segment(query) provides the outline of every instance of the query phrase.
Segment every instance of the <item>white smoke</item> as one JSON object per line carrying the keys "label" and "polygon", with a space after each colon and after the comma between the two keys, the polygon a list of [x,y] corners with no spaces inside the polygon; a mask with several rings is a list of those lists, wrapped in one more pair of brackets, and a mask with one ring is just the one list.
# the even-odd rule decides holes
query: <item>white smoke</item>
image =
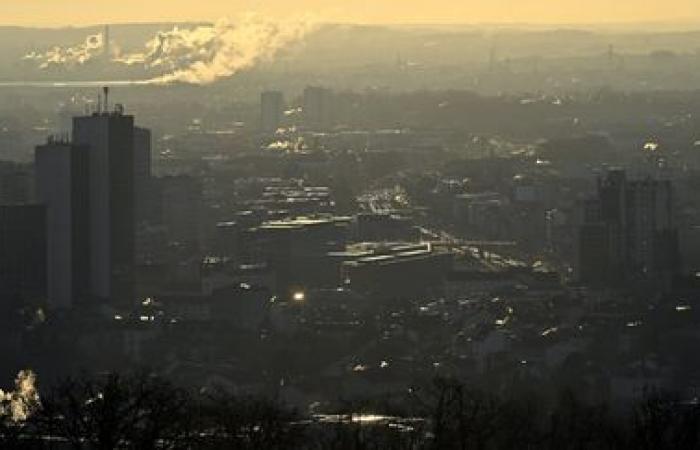
{"label": "white smoke", "polygon": [[30,52],[23,57],[24,60],[29,60],[36,61],[41,69],[46,69],[53,66],[60,66],[73,67],[83,65],[95,57],[101,55],[104,50],[104,37],[102,33],[87,36],[84,43],[71,47],[62,47],[56,46],[44,52]]}
{"label": "white smoke", "polygon": [[172,30],[158,32],[155,37],[146,42],[144,51],[125,54],[119,54],[114,58],[115,62],[131,65],[143,64],[146,69],[157,68],[163,68],[167,70],[173,70],[190,65],[203,59],[211,58],[216,34],[214,26],[202,26],[192,29],[181,29],[176,25]]}
{"label": "white smoke", "polygon": [[[185,29],[176,26],[172,30],[159,32],[145,43],[143,51],[127,53],[116,50],[112,56],[112,62],[131,66],[142,65],[146,70],[155,71],[163,75],[137,82],[141,84],[165,84],[177,82],[196,84],[209,84],[221,78],[229,77],[243,70],[273,59],[280,50],[304,38],[315,26],[315,21],[308,16],[282,21],[273,21],[250,13],[234,23],[226,19],[219,20],[214,24]],[[82,64],[104,51],[102,34],[88,37],[86,43],[80,46],[68,48],[55,48],[43,54],[31,53],[24,58],[40,61],[42,69],[54,64],[73,65]]]}
{"label": "white smoke", "polygon": [[245,69],[252,67],[261,62],[272,60],[283,48],[304,38],[315,27],[309,18],[291,20],[284,22],[273,22],[256,15],[249,15],[234,24],[224,19],[211,26],[203,26],[188,30],[180,30],[176,28],[166,33],[161,33],[147,44],[148,51],[144,54],[136,55],[136,59],[142,58],[149,68],[165,68],[169,73],[150,80],[155,83],[165,83],[180,82],[198,84],[209,84],[221,78],[229,77]]}
{"label": "white smoke", "polygon": [[5,417],[14,422],[21,422],[26,420],[29,416],[39,405],[39,396],[36,387],[36,375],[31,370],[24,370],[19,372],[15,380],[15,386],[13,391],[9,392],[0,391],[0,417]]}

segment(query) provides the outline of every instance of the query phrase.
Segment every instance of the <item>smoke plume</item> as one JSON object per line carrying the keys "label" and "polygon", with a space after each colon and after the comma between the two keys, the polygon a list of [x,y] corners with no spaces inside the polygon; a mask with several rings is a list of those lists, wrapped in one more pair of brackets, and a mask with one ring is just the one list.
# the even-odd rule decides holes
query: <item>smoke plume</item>
{"label": "smoke plume", "polygon": [[73,67],[82,65],[94,58],[102,54],[104,50],[104,38],[102,33],[87,36],[84,43],[71,47],[62,47],[56,46],[44,52],[30,52],[22,58],[28,60],[36,61],[41,69],[46,69],[55,66],[60,66]]}
{"label": "smoke plume", "polygon": [[[274,22],[257,15],[246,15],[234,23],[223,18],[214,24],[187,28],[175,27],[168,31],[161,31],[145,43],[142,51],[129,53],[116,50],[111,57],[112,63],[130,66],[141,66],[150,73],[159,73],[150,79],[133,82],[140,84],[163,84],[174,83],[209,84],[219,79],[229,77],[243,70],[273,59],[280,50],[304,38],[316,26],[310,17],[298,18],[282,22]],[[55,48],[43,54],[31,53],[24,58],[40,61],[43,69],[55,64],[70,66],[84,63],[104,51],[102,34],[89,37],[84,45],[68,48]]]}

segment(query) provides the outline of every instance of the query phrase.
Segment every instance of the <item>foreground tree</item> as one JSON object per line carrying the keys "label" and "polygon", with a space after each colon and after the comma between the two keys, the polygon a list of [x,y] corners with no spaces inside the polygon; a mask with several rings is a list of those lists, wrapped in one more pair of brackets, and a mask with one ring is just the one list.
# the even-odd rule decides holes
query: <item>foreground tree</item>
{"label": "foreground tree", "polygon": [[161,378],[144,373],[136,375],[123,376],[116,374],[109,374],[96,379],[86,378],[64,380],[42,398],[42,404],[31,420],[42,435],[64,440],[77,450],[85,448],[107,450],[119,448],[150,449],[173,449],[186,447],[192,438],[190,399],[186,392],[175,387]]}
{"label": "foreground tree", "polygon": [[432,415],[434,445],[434,449],[485,450],[489,448],[499,428],[499,417],[501,405],[496,397],[486,392],[468,386],[458,381],[449,379],[438,379],[435,383],[435,397]]}
{"label": "foreground tree", "polygon": [[95,378],[73,378],[65,380],[39,398],[31,372],[22,372],[17,379],[14,391],[0,394],[0,449],[46,448],[46,444],[61,443],[61,448],[111,450],[115,449],[164,450],[188,449],[279,450],[631,450],[700,450],[700,406],[695,402],[682,402],[676,397],[657,391],[649,391],[642,400],[615,414],[605,405],[587,403],[576,396],[575,391],[564,391],[555,399],[523,390],[500,397],[453,379],[437,379],[431,388],[417,394],[413,389],[399,402],[353,401],[338,409],[341,413],[325,421],[300,415],[277,400],[263,397],[233,395],[222,390],[192,393],[178,388],[162,378],[146,373],[125,375],[109,374]]}
{"label": "foreground tree", "polygon": [[647,391],[641,401],[638,402],[633,412],[631,447],[641,450],[693,450],[700,449],[700,406],[695,402],[686,403],[679,401],[678,397],[662,391],[652,389]]}
{"label": "foreground tree", "polygon": [[200,426],[206,431],[204,441],[199,444],[211,448],[222,448],[240,450],[268,449],[273,450],[292,450],[300,447],[303,441],[301,428],[297,422],[299,418],[295,411],[286,407],[276,400],[263,397],[241,397],[219,390],[203,399],[200,408]]}

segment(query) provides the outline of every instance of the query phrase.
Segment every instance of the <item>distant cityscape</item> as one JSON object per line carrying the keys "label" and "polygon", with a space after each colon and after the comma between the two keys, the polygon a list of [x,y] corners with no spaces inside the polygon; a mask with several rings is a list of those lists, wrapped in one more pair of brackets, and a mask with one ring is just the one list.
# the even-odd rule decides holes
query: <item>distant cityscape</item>
{"label": "distant cityscape", "polygon": [[[260,95],[259,122],[250,136],[261,150],[230,159],[207,155],[196,165],[161,152],[153,163],[152,131],[135,125],[136,121],[105,87],[93,111],[73,118],[70,132],[48,136],[45,144],[37,146],[33,165],[5,163],[2,187],[0,279],[8,313],[19,310],[33,326],[8,327],[7,353],[24,356],[11,364],[49,365],[55,375],[84,366],[97,370],[143,364],[164,369],[181,381],[223,380],[252,391],[280,383],[308,401],[332,395],[338,385],[352,393],[392,390],[438,373],[471,374],[497,383],[498,374],[549,378],[582,357],[589,361],[586,372],[575,374],[582,384],[586,379],[592,394],[631,397],[651,381],[679,383],[675,362],[632,370],[634,358],[607,365],[603,380],[589,349],[607,335],[609,352],[634,351],[641,329],[659,320],[671,339],[693,315],[692,293],[697,286],[695,245],[697,229],[677,193],[691,188],[652,143],[643,144],[629,169],[604,168],[597,174],[578,162],[582,152],[605,150],[605,138],[592,135],[544,142],[539,149],[472,137],[467,142],[468,158],[454,160],[456,150],[447,148],[452,133],[438,130],[337,130],[335,119],[340,102],[330,88],[308,87],[297,106],[286,103],[283,92],[267,91]],[[215,149],[229,134],[203,133],[203,124],[195,120],[176,146]],[[276,352],[290,355],[276,366]],[[682,171],[695,160],[682,159]],[[603,392],[594,383],[607,383]]]}
{"label": "distant cityscape", "polygon": [[[700,341],[700,117],[698,33],[599,34],[533,30],[504,35],[512,50],[501,50],[480,32],[326,27],[308,39],[330,63],[289,54],[255,63],[213,83],[80,85],[81,78],[115,69],[119,77],[147,69],[108,58],[118,50],[115,25],[98,35],[105,43],[76,69],[76,86],[0,86],[0,373],[5,387],[35,376],[39,386],[53,386],[79,375],[120,383],[109,377],[139,371],[162,380],[204,397],[231,393],[243,399],[263,395],[301,412],[279,421],[294,427],[370,421],[404,437],[417,432],[421,439],[401,447],[304,447],[309,448],[452,448],[437,433],[441,401],[415,407],[424,396],[444,400],[472,389],[501,397],[503,407],[533,391],[555,404],[571,392],[572,412],[582,405],[605,405],[612,413],[640,413],[630,405],[652,392],[673,395],[670,411],[697,411],[700,367],[695,351]],[[373,35],[388,49],[394,41],[412,43],[382,64],[344,62],[337,48],[354,36],[368,55]],[[483,49],[473,66],[457,61],[444,70],[412,61],[417,55],[430,61],[430,43],[449,56],[470,37]],[[66,73],[50,64],[37,80],[59,79]],[[560,416],[542,406],[549,427]],[[530,51],[539,47],[557,56],[540,57]],[[559,38],[578,45],[566,50],[557,46]],[[205,421],[200,438],[216,427]],[[23,65],[47,57],[39,51]],[[601,43],[614,37],[629,46]],[[579,448],[675,448],[608,446]],[[506,449],[496,445],[459,448]]]}

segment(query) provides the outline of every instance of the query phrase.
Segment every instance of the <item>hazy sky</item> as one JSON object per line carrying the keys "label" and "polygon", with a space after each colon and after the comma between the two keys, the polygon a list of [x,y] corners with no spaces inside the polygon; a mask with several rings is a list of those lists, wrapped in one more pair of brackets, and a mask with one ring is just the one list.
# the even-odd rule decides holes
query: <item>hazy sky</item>
{"label": "hazy sky", "polygon": [[190,0],[0,0],[0,23],[27,25],[79,25],[91,23],[175,20],[212,20],[222,17],[234,17],[241,12],[254,11],[281,17],[297,14],[314,13],[324,21],[373,23],[467,23],[490,22],[561,23],[586,23],[648,21],[700,21],[700,0],[264,0],[203,0],[198,2]]}

